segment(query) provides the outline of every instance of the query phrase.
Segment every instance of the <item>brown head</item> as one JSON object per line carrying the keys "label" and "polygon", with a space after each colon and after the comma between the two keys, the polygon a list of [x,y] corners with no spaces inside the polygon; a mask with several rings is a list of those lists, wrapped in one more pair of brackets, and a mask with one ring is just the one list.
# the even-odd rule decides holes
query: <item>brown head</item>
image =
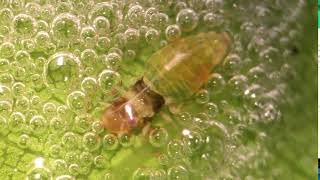
{"label": "brown head", "polygon": [[109,131],[113,133],[122,133],[129,132],[133,129],[137,127],[140,123],[139,118],[138,120],[137,114],[134,108],[127,99],[123,98],[120,98],[115,101],[112,105],[105,109],[102,116],[102,126]]}

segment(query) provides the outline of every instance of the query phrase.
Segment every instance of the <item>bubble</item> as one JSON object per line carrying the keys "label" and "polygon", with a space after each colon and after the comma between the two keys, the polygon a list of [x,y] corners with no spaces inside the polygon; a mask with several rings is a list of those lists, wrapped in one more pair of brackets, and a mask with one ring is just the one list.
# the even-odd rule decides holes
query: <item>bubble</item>
{"label": "bubble", "polygon": [[38,3],[28,2],[25,6],[25,7],[27,14],[32,15],[30,16],[38,18],[38,15],[39,17],[41,7]]}
{"label": "bubble", "polygon": [[190,123],[192,118],[190,114],[191,113],[185,112],[181,112],[183,113],[178,114],[177,119],[178,117],[179,123],[183,124]]}
{"label": "bubble", "polygon": [[126,38],[124,34],[125,33],[117,33],[113,38],[112,40],[115,47],[124,48],[124,47],[126,44]]}
{"label": "bubble", "polygon": [[49,22],[54,16],[55,14],[55,7],[53,5],[49,4],[45,4],[45,5],[41,7],[40,17],[45,20]]}
{"label": "bubble", "polygon": [[83,27],[81,31],[80,35],[83,40],[86,40],[88,38],[94,38],[96,35],[95,29],[93,27],[89,26],[85,27]]}
{"label": "bubble", "polygon": [[12,94],[15,96],[21,96],[26,93],[26,88],[25,84],[20,82],[17,82],[13,84],[11,90],[12,88]]}
{"label": "bubble", "polygon": [[45,116],[48,117],[53,117],[56,113],[57,108],[55,104],[50,102],[48,102],[43,105],[43,109],[42,110]]}
{"label": "bubble", "polygon": [[241,66],[241,59],[239,55],[237,54],[229,54],[225,59],[223,63],[223,67],[226,73],[230,75],[236,75],[239,71],[241,67],[240,64]]}
{"label": "bubble", "polygon": [[98,16],[100,17],[95,18],[93,22],[93,27],[94,27],[98,34],[105,34],[109,32],[110,30],[110,23],[108,19],[102,16]]}
{"label": "bubble", "polygon": [[187,32],[189,32],[193,30],[197,27],[199,18],[196,12],[195,12],[191,9],[184,9],[178,12],[176,19],[176,23],[178,24],[182,31]]}
{"label": "bubble", "polygon": [[31,129],[31,130],[34,134],[39,135],[43,133],[46,129],[47,122],[46,122],[45,118],[39,115],[35,115],[37,116],[33,116],[29,123],[29,125]]}
{"label": "bubble", "polygon": [[79,152],[75,151],[70,151],[65,154],[65,158],[66,162],[70,164],[74,164],[78,163],[79,159],[79,154],[80,156]]}
{"label": "bubble", "polygon": [[156,128],[152,130],[151,131],[149,135],[149,140],[150,144],[154,146],[155,147],[160,147],[166,144],[168,140],[168,133],[166,129],[164,128]]}
{"label": "bubble", "polygon": [[10,102],[11,98],[11,91],[7,86],[1,85],[0,86],[0,99],[3,100],[9,100]]}
{"label": "bubble", "polygon": [[110,172],[106,172],[104,175],[104,176],[103,180],[114,180],[115,179],[113,174]]}
{"label": "bubble", "polygon": [[93,66],[93,65],[96,61],[98,57],[97,53],[92,49],[84,49],[86,50],[82,51],[80,58],[82,63],[83,64],[87,66]]}
{"label": "bubble", "polygon": [[145,168],[139,168],[133,173],[132,180],[142,180],[153,179],[153,175],[151,169]]}
{"label": "bubble", "polygon": [[28,98],[24,96],[21,96],[17,97],[17,98],[15,102],[15,110],[22,112],[20,111],[26,111],[28,110],[30,106],[30,102]]}
{"label": "bubble", "polygon": [[14,16],[12,10],[9,8],[2,8],[0,11],[0,21],[4,24],[9,24],[11,23]]}
{"label": "bubble", "polygon": [[131,25],[136,26],[137,26],[143,23],[144,19],[144,10],[142,6],[138,5],[133,5],[128,11],[127,16],[126,14],[126,19]]}
{"label": "bubble", "polygon": [[105,92],[110,92],[115,86],[119,85],[120,80],[120,76],[117,72],[110,70],[104,70],[99,74],[98,81],[100,88]]}
{"label": "bubble", "polygon": [[81,65],[79,59],[71,53],[65,52],[59,52],[57,53],[56,53],[50,57],[45,65],[43,74],[44,78],[45,84],[51,88],[57,89],[61,89],[65,90],[71,87],[77,82],[80,75],[80,71]]}
{"label": "bubble", "polygon": [[75,91],[71,93],[70,93],[67,98],[67,103],[70,109],[76,111],[81,111],[86,109],[90,107],[87,107],[86,98],[85,94],[83,92],[79,91]]}
{"label": "bubble", "polygon": [[89,151],[93,151],[97,150],[100,146],[100,137],[96,134],[92,132],[90,132],[86,133],[83,137],[82,142],[84,147]]}
{"label": "bubble", "polygon": [[7,72],[9,69],[10,64],[8,59],[0,59],[0,72],[2,73],[3,72]]}
{"label": "bubble", "polygon": [[56,144],[52,145],[49,149],[49,155],[53,158],[59,158],[61,156],[63,148],[62,150],[62,148],[59,144]]}
{"label": "bubble", "polygon": [[91,153],[85,151],[81,153],[79,159],[81,161],[79,161],[82,165],[89,166],[93,163],[93,157]]}
{"label": "bubble", "polygon": [[179,165],[177,166],[171,167],[169,168],[167,173],[168,175],[168,180],[178,180],[176,179],[188,180],[189,178],[189,173],[183,166]]}
{"label": "bubble", "polygon": [[98,3],[94,5],[94,6],[91,10],[89,14],[89,19],[93,20],[100,16],[104,17],[109,20],[111,25],[115,25],[117,21],[118,18],[114,8],[113,7],[111,3],[107,2],[101,2],[103,3]]}
{"label": "bubble", "polygon": [[150,44],[154,44],[158,42],[160,38],[160,33],[155,29],[151,28],[149,29],[148,29],[145,35],[145,38],[146,42]]}
{"label": "bubble", "polygon": [[74,125],[75,131],[79,132],[80,133],[84,133],[88,131],[91,127],[91,123],[89,117],[85,116],[76,116],[75,119]]}
{"label": "bubble", "polygon": [[119,135],[118,138],[120,144],[124,147],[128,147],[132,145],[134,141],[134,137],[131,135],[127,133],[123,133]]}
{"label": "bubble", "polygon": [[134,60],[136,57],[136,52],[133,50],[129,49],[125,52],[124,59],[130,60]]}
{"label": "bubble", "polygon": [[111,40],[107,37],[99,37],[97,41],[97,44],[96,45],[98,50],[105,52],[110,48]]}
{"label": "bubble", "polygon": [[52,23],[52,28],[53,38],[61,43],[73,43],[71,42],[77,39],[80,32],[80,22],[78,18],[74,15],[69,13],[62,13],[55,17]]}
{"label": "bubble", "polygon": [[37,33],[35,37],[35,41],[38,47],[43,48],[50,43],[50,37],[48,33],[43,31],[41,31]]}
{"label": "bubble", "polygon": [[65,173],[67,168],[67,164],[64,160],[60,159],[57,159],[53,161],[52,165],[51,165],[53,170],[55,174],[61,174]]}
{"label": "bubble", "polygon": [[155,23],[156,27],[160,28],[162,30],[167,26],[169,22],[169,18],[167,14],[163,13],[159,13],[155,15],[156,17],[156,21]]}
{"label": "bubble", "polygon": [[247,80],[246,76],[242,75],[237,75],[233,77],[228,81],[228,85],[231,90],[232,90],[232,94],[236,96],[238,96],[242,94],[243,93],[247,86]]}
{"label": "bubble", "polygon": [[68,169],[69,173],[74,176],[77,176],[79,174],[80,168],[78,164],[71,164]]}
{"label": "bubble", "polygon": [[100,121],[96,121],[92,123],[92,131],[98,134],[101,134],[104,130],[104,129]]}
{"label": "bubble", "polygon": [[118,148],[119,144],[118,138],[113,134],[108,134],[104,136],[103,139],[103,145],[104,149],[109,150],[109,151],[114,150]]}
{"label": "bubble", "polygon": [[131,46],[135,45],[139,42],[140,38],[140,34],[138,30],[133,28],[128,28],[125,32],[124,34],[126,39],[126,41],[130,47]]}
{"label": "bubble", "polygon": [[13,20],[13,25],[15,33],[20,36],[25,38],[33,36],[37,31],[37,23],[35,19],[31,16],[24,14],[19,14],[15,16]]}
{"label": "bubble", "polygon": [[105,58],[103,64],[104,62],[104,64],[108,69],[117,70],[119,68],[120,64],[120,63],[122,60],[121,56],[119,54],[115,53],[109,53]]}
{"label": "bubble", "polygon": [[209,116],[212,117],[216,117],[218,115],[219,111],[219,109],[217,105],[211,102],[210,102],[206,104],[206,110]]}
{"label": "bubble", "polygon": [[169,41],[173,41],[181,37],[181,30],[179,26],[177,25],[170,25],[166,28],[165,32],[166,38]]}
{"label": "bubble", "polygon": [[61,133],[59,132],[63,133],[64,132],[65,124],[65,123],[61,118],[55,117],[51,119],[50,122],[50,130],[55,133]]}
{"label": "bubble", "polygon": [[204,23],[208,28],[212,28],[219,27],[223,24],[224,20],[223,22],[224,18],[221,15],[213,13],[210,12],[210,13],[205,14],[203,18]]}
{"label": "bubble", "polygon": [[24,134],[20,136],[18,142],[18,146],[22,148],[27,148],[28,144],[29,146],[30,137],[26,134]]}
{"label": "bubble", "polygon": [[100,155],[99,155],[95,157],[94,160],[94,165],[98,168],[106,168],[107,162],[106,158],[104,156]]}
{"label": "bubble", "polygon": [[13,112],[10,116],[9,121],[8,119],[8,123],[9,129],[13,132],[18,132],[22,131],[25,127],[25,121],[26,123],[25,117],[22,113],[18,112]]}
{"label": "bubble", "polygon": [[168,154],[171,158],[176,159],[182,158],[184,154],[184,150],[183,143],[181,141],[177,140],[171,140],[167,145],[167,150]]}
{"label": "bubble", "polygon": [[196,97],[196,102],[200,104],[204,104],[208,102],[210,98],[209,93],[208,91],[203,89],[204,90],[199,90],[201,91],[197,92]]}
{"label": "bubble", "polygon": [[46,179],[51,180],[52,178],[52,174],[50,170],[42,167],[37,167],[31,170],[27,173],[26,180],[33,180]]}
{"label": "bubble", "polygon": [[210,93],[215,94],[221,93],[225,87],[226,83],[222,75],[221,75],[217,73],[212,73],[214,74],[210,75],[209,79],[206,86],[207,88],[210,92]]}
{"label": "bubble", "polygon": [[[8,101],[0,101],[0,113],[3,115],[9,115],[11,113],[12,109],[12,103]],[[1,127],[0,129],[1,131]]]}
{"label": "bubble", "polygon": [[64,134],[62,138],[62,142],[63,146],[64,146],[69,149],[72,149],[77,148],[78,144],[78,139],[77,135],[72,132],[68,132]]}
{"label": "bubble", "polygon": [[204,141],[200,133],[199,132],[187,129],[183,129],[182,133],[183,137],[182,140],[187,147],[191,152],[193,152],[197,151],[203,147],[204,143]]}
{"label": "bubble", "polygon": [[4,58],[9,58],[13,56],[15,52],[15,46],[10,42],[5,42],[1,44],[0,47],[0,56]]}

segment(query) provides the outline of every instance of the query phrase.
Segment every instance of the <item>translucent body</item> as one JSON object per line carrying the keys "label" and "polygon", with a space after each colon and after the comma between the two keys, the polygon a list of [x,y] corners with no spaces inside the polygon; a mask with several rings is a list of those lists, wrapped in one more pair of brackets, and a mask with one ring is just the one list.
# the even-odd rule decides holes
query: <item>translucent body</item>
{"label": "translucent body", "polygon": [[198,91],[202,85],[208,81],[212,69],[223,60],[229,50],[231,43],[231,39],[227,33],[207,32],[209,33],[203,33],[193,36],[176,40],[151,56],[146,65],[146,70],[143,80],[152,90],[158,93],[168,100],[184,100],[188,98]]}
{"label": "translucent body", "polygon": [[144,125],[145,119],[153,116],[161,107],[164,103],[163,97],[167,101],[180,101],[188,98],[198,91],[203,84],[207,82],[213,68],[223,60],[229,50],[231,41],[227,33],[223,33],[207,32],[174,41],[169,45],[160,50],[150,57],[147,63],[145,75],[142,80],[138,81],[131,89],[120,98],[113,102],[104,112],[102,118],[102,125],[109,131],[115,133],[120,133],[129,132]]}

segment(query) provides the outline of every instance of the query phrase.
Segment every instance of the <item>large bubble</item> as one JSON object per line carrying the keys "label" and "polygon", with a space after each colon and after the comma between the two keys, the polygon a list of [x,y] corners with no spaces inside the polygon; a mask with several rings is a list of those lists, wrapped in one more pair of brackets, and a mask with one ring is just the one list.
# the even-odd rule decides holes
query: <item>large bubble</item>
{"label": "large bubble", "polygon": [[79,58],[71,53],[67,52],[58,52],[50,57],[45,65],[43,75],[45,84],[49,87],[55,89],[63,89],[63,90],[71,88],[76,83],[78,83],[78,79],[80,76],[81,66]]}

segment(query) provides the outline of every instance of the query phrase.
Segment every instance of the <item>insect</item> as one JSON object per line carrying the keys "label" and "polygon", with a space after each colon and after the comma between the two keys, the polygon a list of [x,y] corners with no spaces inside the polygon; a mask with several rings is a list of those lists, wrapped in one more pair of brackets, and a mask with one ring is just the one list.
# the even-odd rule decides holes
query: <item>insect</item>
{"label": "insect", "polygon": [[231,39],[227,32],[218,33],[214,32],[207,32],[179,39],[164,47],[153,54],[148,60],[146,64],[146,70],[143,77],[134,84],[130,90],[126,92],[123,96],[117,99],[108,107],[104,111],[102,117],[102,126],[109,131],[115,133],[128,133],[140,128],[145,124],[146,120],[158,112],[165,103],[178,102],[191,96],[197,92],[207,81],[211,73],[212,69],[220,63],[228,53],[231,45]]}

